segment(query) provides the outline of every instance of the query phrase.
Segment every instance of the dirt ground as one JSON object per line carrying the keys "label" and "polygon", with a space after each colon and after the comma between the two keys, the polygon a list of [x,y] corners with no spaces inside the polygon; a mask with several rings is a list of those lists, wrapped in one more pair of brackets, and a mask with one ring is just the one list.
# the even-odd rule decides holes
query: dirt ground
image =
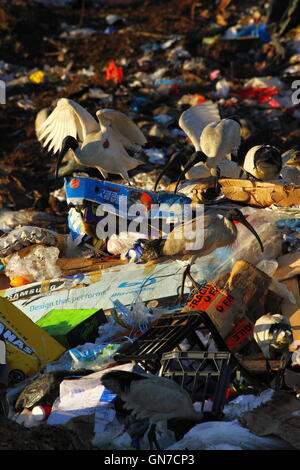
{"label": "dirt ground", "polygon": [[[101,88],[108,93],[112,91],[112,85],[105,80],[105,67],[112,58],[117,62],[127,58],[124,83],[126,87],[126,72],[134,73],[138,68],[135,55],[141,56],[141,45],[178,34],[185,35],[186,47],[195,53],[202,37],[211,33],[210,28],[215,16],[214,2],[199,2],[193,11],[192,6],[195,2],[188,0],[139,1],[125,6],[95,5],[91,2],[86,2],[85,15],[81,17],[81,1],[76,2],[69,8],[49,8],[29,0],[1,1],[0,14],[0,30],[1,60],[13,64],[21,77],[34,69],[42,69],[46,65],[53,68],[59,67],[50,80],[38,84],[30,82],[7,89],[7,104],[0,106],[0,158],[2,162],[0,173],[0,208],[23,209],[31,208],[56,214],[60,213],[65,214],[66,207],[49,196],[52,191],[61,186],[61,182],[56,183],[54,177],[54,163],[50,154],[43,150],[36,137],[34,129],[34,122],[37,112],[44,107],[51,106],[56,98],[65,97],[76,99],[93,114],[97,109],[97,100],[86,97],[86,91],[92,87]],[[100,33],[83,39],[65,39],[60,37],[62,23],[75,26],[94,28]],[[227,26],[234,24],[246,7],[264,2],[234,1],[226,8]],[[108,35],[103,33],[107,25],[105,19],[108,14],[120,14],[125,20],[125,26],[117,33]],[[124,96],[119,96],[114,104],[114,108],[129,111],[129,97],[125,90]],[[96,74],[91,77],[81,75],[77,71],[94,66]],[[163,62],[158,55],[158,61],[143,69],[148,72],[155,71],[155,67],[162,66]],[[70,66],[67,78],[60,81],[60,70]],[[30,99],[30,107],[25,110],[22,106],[22,102]],[[149,148],[158,142],[149,139],[148,144]]]}

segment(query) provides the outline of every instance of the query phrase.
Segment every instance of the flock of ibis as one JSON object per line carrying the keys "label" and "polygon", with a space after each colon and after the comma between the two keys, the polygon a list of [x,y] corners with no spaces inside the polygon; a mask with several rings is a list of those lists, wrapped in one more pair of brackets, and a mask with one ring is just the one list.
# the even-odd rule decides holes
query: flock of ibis
{"label": "flock of ibis", "polygon": [[[57,174],[61,163],[66,154],[70,150],[76,163],[80,165],[97,168],[106,180],[110,174],[119,174],[130,185],[128,171],[144,163],[138,158],[142,147],[147,141],[143,133],[135,123],[122,112],[110,109],[97,110],[98,123],[87,110],[71,99],[60,98],[51,113],[42,110],[36,117],[36,133],[43,146],[57,155]],[[182,171],[178,179],[178,184],[186,175],[187,179],[204,178],[211,176],[220,176],[233,178],[244,177],[262,181],[271,181],[283,179],[287,183],[294,183],[293,178],[288,179],[287,167],[300,173],[300,160],[299,153],[295,148],[289,151],[290,158],[285,161],[284,157],[276,147],[267,144],[257,145],[248,150],[241,165],[237,160],[237,154],[241,141],[241,126],[239,120],[235,115],[221,119],[217,104],[209,100],[201,104],[191,107],[181,114],[178,124],[193,144],[195,151],[187,161],[182,161]],[[171,166],[175,159],[171,158],[156,182],[155,191],[161,177]]]}
{"label": "flock of ibis", "polygon": [[[215,194],[218,194],[218,178],[251,179],[255,181],[283,181],[287,183],[297,182],[300,174],[300,151],[295,147],[282,155],[279,149],[267,144],[256,145],[249,149],[241,160],[239,152],[241,144],[241,123],[237,116],[221,118],[217,104],[209,100],[201,104],[190,107],[181,114],[178,124],[195,148],[192,154],[176,152],[165,166],[155,182],[154,191],[158,188],[162,176],[180,159],[181,171],[177,179],[174,192],[180,190],[180,184],[186,180],[215,177]],[[122,112],[110,109],[98,110],[96,114],[98,121],[79,104],[70,99],[63,98],[58,100],[54,110],[41,110],[36,119],[36,134],[43,147],[56,154],[56,178],[63,175],[61,171],[61,163],[68,155],[69,163],[66,169],[70,172],[83,166],[97,168],[105,180],[111,174],[119,175],[130,185],[129,171],[144,163],[141,158],[142,148],[146,143],[147,139],[137,125]],[[171,425],[172,420],[179,421],[180,425],[190,428],[203,421],[203,413],[196,412],[189,394],[172,380],[147,374],[141,374],[116,370],[105,373],[100,381],[109,391],[116,394],[121,401],[123,410],[137,420],[147,420],[150,425],[148,436],[150,449],[160,449],[156,434],[157,423],[164,422]],[[185,281],[187,277],[197,289],[197,284],[191,275],[190,271],[197,258],[206,256],[218,248],[231,245],[236,241],[238,233],[236,222],[243,224],[256,238],[259,249],[263,252],[264,246],[258,234],[239,209],[211,209],[203,215],[175,226],[166,237],[158,239],[138,239],[142,250],[140,261],[145,262],[160,258],[189,260],[184,270],[179,300],[183,300]],[[257,323],[255,333],[258,344],[266,340]],[[286,334],[281,343],[287,344]],[[272,324],[276,321],[270,318]]]}
{"label": "flock of ibis", "polygon": [[[67,153],[71,152],[78,169],[80,165],[97,168],[105,179],[111,174],[118,174],[130,185],[128,171],[144,163],[140,158],[142,148],[147,140],[143,133],[135,123],[122,112],[110,109],[97,110],[98,123],[87,110],[71,99],[61,98],[51,112],[43,110],[36,117],[36,133],[43,146],[57,155],[56,177],[58,177],[61,163]],[[179,120],[179,125],[195,148],[194,153],[181,162],[182,170],[176,182],[175,193],[186,174],[188,179],[214,177],[217,185],[218,177],[245,178],[262,181],[273,181],[282,180],[288,183],[295,182],[295,173],[300,173],[300,152],[293,148],[282,156],[279,149],[267,144],[257,145],[249,149],[244,158],[243,164],[239,164],[237,156],[241,141],[241,123],[235,115],[221,119],[217,104],[209,100],[201,104],[191,107],[182,113]],[[208,255],[216,249],[233,244],[237,237],[237,229],[234,222],[238,221],[247,227],[257,239],[261,250],[265,250],[258,235],[239,210],[235,209],[223,214],[216,211],[203,216],[201,222],[196,218],[174,228],[165,240],[142,240],[141,245],[143,249],[142,261],[147,261],[162,256],[175,259],[191,258],[184,271],[180,299],[182,298],[185,280],[187,275],[195,286],[195,282],[190,273],[190,268],[197,258]],[[166,165],[156,181],[154,190],[156,190],[161,178],[182,153],[177,152]],[[196,236],[193,245],[187,243],[186,237],[193,233],[200,222],[203,229],[202,238]],[[293,177],[287,180],[292,169]]]}

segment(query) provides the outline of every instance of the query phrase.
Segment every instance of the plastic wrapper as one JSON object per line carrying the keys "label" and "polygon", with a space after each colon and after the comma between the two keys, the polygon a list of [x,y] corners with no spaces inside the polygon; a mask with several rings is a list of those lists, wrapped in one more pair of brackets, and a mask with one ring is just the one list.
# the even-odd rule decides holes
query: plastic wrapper
{"label": "plastic wrapper", "polygon": [[120,255],[121,259],[126,259],[126,254],[133,246],[135,241],[141,238],[147,238],[147,236],[140,233],[134,232],[122,232],[118,235],[114,233],[109,239],[107,243],[107,251],[114,255]]}
{"label": "plastic wrapper", "polygon": [[28,226],[22,226],[14,229],[10,232],[4,236],[0,237],[0,256],[5,257],[25,247],[36,244],[41,244],[49,246],[56,246],[58,242],[57,237],[53,232],[38,227]]}
{"label": "plastic wrapper", "polygon": [[27,256],[21,258],[17,253],[10,256],[5,267],[5,273],[8,277],[12,278],[16,276],[20,276],[25,278],[30,282],[51,279],[56,279],[62,276],[60,268],[55,264],[59,256],[59,249],[53,246],[49,247],[41,246],[37,245],[32,248]]}
{"label": "plastic wrapper", "polygon": [[228,95],[230,90],[230,86],[226,79],[223,78],[216,83],[216,96],[219,98],[227,98]]}
{"label": "plastic wrapper", "polygon": [[191,429],[182,439],[166,449],[171,451],[178,450],[238,450],[286,450],[291,447],[282,439],[275,437],[257,436],[239,424],[237,420],[230,422],[223,422],[217,421],[205,422],[198,424]]}
{"label": "plastic wrapper", "polygon": [[148,330],[152,323],[165,313],[169,313],[169,311],[161,308],[148,308],[138,294],[136,298],[130,307],[124,305],[118,300],[111,300],[116,310],[111,314],[115,324],[124,328],[125,334],[123,331],[123,339],[130,341],[132,341],[143,333]]}
{"label": "plastic wrapper", "polygon": [[285,285],[281,283],[275,278],[273,276],[278,267],[278,265],[277,261],[267,260],[262,260],[255,266],[259,269],[264,272],[272,278],[272,281],[269,287],[269,289],[276,293],[283,298],[285,298],[295,305],[296,301],[296,300],[293,294]]}

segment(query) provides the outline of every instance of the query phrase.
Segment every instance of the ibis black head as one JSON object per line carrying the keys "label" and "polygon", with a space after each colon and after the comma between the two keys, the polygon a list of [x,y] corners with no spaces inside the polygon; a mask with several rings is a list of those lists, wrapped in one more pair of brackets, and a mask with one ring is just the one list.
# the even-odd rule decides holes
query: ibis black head
{"label": "ibis black head", "polygon": [[61,150],[57,157],[56,168],[56,178],[58,178],[58,172],[62,161],[65,155],[69,149],[72,149],[74,152],[79,146],[78,142],[74,137],[70,136],[66,136],[63,140]]}
{"label": "ibis black head", "polygon": [[240,210],[236,209],[231,209],[226,213],[225,218],[231,222],[236,221],[241,223],[250,231],[251,231],[256,238],[260,246],[262,253],[264,250],[264,248],[261,240],[259,236],[255,230],[252,226],[246,219]]}
{"label": "ibis black head", "polygon": [[223,119],[230,119],[235,121],[242,127],[241,123],[238,116],[236,115],[230,115],[232,116],[227,116]]}
{"label": "ibis black head", "polygon": [[176,182],[176,187],[175,185],[174,193],[176,193],[180,182],[184,177],[187,172],[196,164],[201,162],[205,163],[207,160],[207,156],[201,151],[196,151],[191,157],[188,161],[184,167],[184,168],[180,174]]}
{"label": "ibis black head", "polygon": [[130,388],[132,382],[135,381],[146,380],[148,376],[144,375],[138,374],[134,372],[124,371],[111,371],[104,374],[101,379],[101,382],[107,389],[113,393],[119,394],[123,392],[128,392]]}
{"label": "ibis black head", "polygon": [[256,150],[253,163],[254,163],[254,168],[257,168],[257,165],[264,162],[264,163],[273,164],[280,171],[282,167],[282,160],[281,153],[279,149],[273,146],[269,145],[263,145],[258,149]]}

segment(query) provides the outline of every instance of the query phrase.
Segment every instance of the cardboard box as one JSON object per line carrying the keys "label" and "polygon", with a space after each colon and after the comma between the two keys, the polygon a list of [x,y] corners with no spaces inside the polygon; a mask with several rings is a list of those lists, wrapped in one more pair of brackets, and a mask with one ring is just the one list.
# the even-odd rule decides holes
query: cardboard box
{"label": "cardboard box", "polygon": [[[283,207],[289,207],[300,204],[300,185],[267,182],[263,182],[250,180],[238,179],[220,178],[218,181],[221,187],[221,191],[227,199],[247,205],[251,205],[257,207],[268,207],[274,204]],[[180,193],[190,196],[192,192],[192,203],[213,203],[212,199],[206,193],[207,189],[214,187],[215,182],[215,178],[206,178],[206,179],[186,181],[179,189]],[[174,183],[167,188],[170,190],[174,189]]]}
{"label": "cardboard box", "polygon": [[253,340],[253,335],[254,323],[259,317],[265,313],[264,308],[264,300],[267,294],[269,286],[271,282],[271,278],[261,271],[245,261],[238,261],[234,265],[230,274],[224,275],[211,282],[204,285],[182,311],[194,309],[205,311],[211,319],[221,335],[230,351],[234,352],[239,351],[247,344]]}
{"label": "cardboard box", "polygon": [[219,182],[221,186],[223,194],[229,199],[235,201],[259,207],[267,207],[273,204],[283,207],[288,207],[300,204],[300,186],[292,184],[287,184],[267,182],[263,182],[248,180],[220,179]]}
{"label": "cardboard box", "polygon": [[44,368],[47,363],[57,360],[66,350],[66,349],[45,331],[35,324],[13,304],[6,299],[0,297],[0,338],[5,341],[10,384],[15,383],[33,375]]}
{"label": "cardboard box", "polygon": [[63,310],[59,309],[54,309],[37,322],[35,323],[46,331],[67,349],[89,342],[93,343],[98,336],[98,326],[107,322],[107,320],[103,310],[87,309],[67,309]]}
{"label": "cardboard box", "polygon": [[[114,307],[111,299],[118,299],[125,305],[131,305],[139,295],[144,302],[177,296],[181,285],[183,269],[176,261],[165,261],[161,262],[152,262],[145,264],[125,263],[127,264],[101,263],[102,268],[96,271],[80,273],[65,277],[33,283],[20,287],[4,289],[0,291],[0,296],[7,298],[33,321],[37,322],[53,309],[91,309],[108,311]],[[86,260],[78,260],[83,262]]]}

